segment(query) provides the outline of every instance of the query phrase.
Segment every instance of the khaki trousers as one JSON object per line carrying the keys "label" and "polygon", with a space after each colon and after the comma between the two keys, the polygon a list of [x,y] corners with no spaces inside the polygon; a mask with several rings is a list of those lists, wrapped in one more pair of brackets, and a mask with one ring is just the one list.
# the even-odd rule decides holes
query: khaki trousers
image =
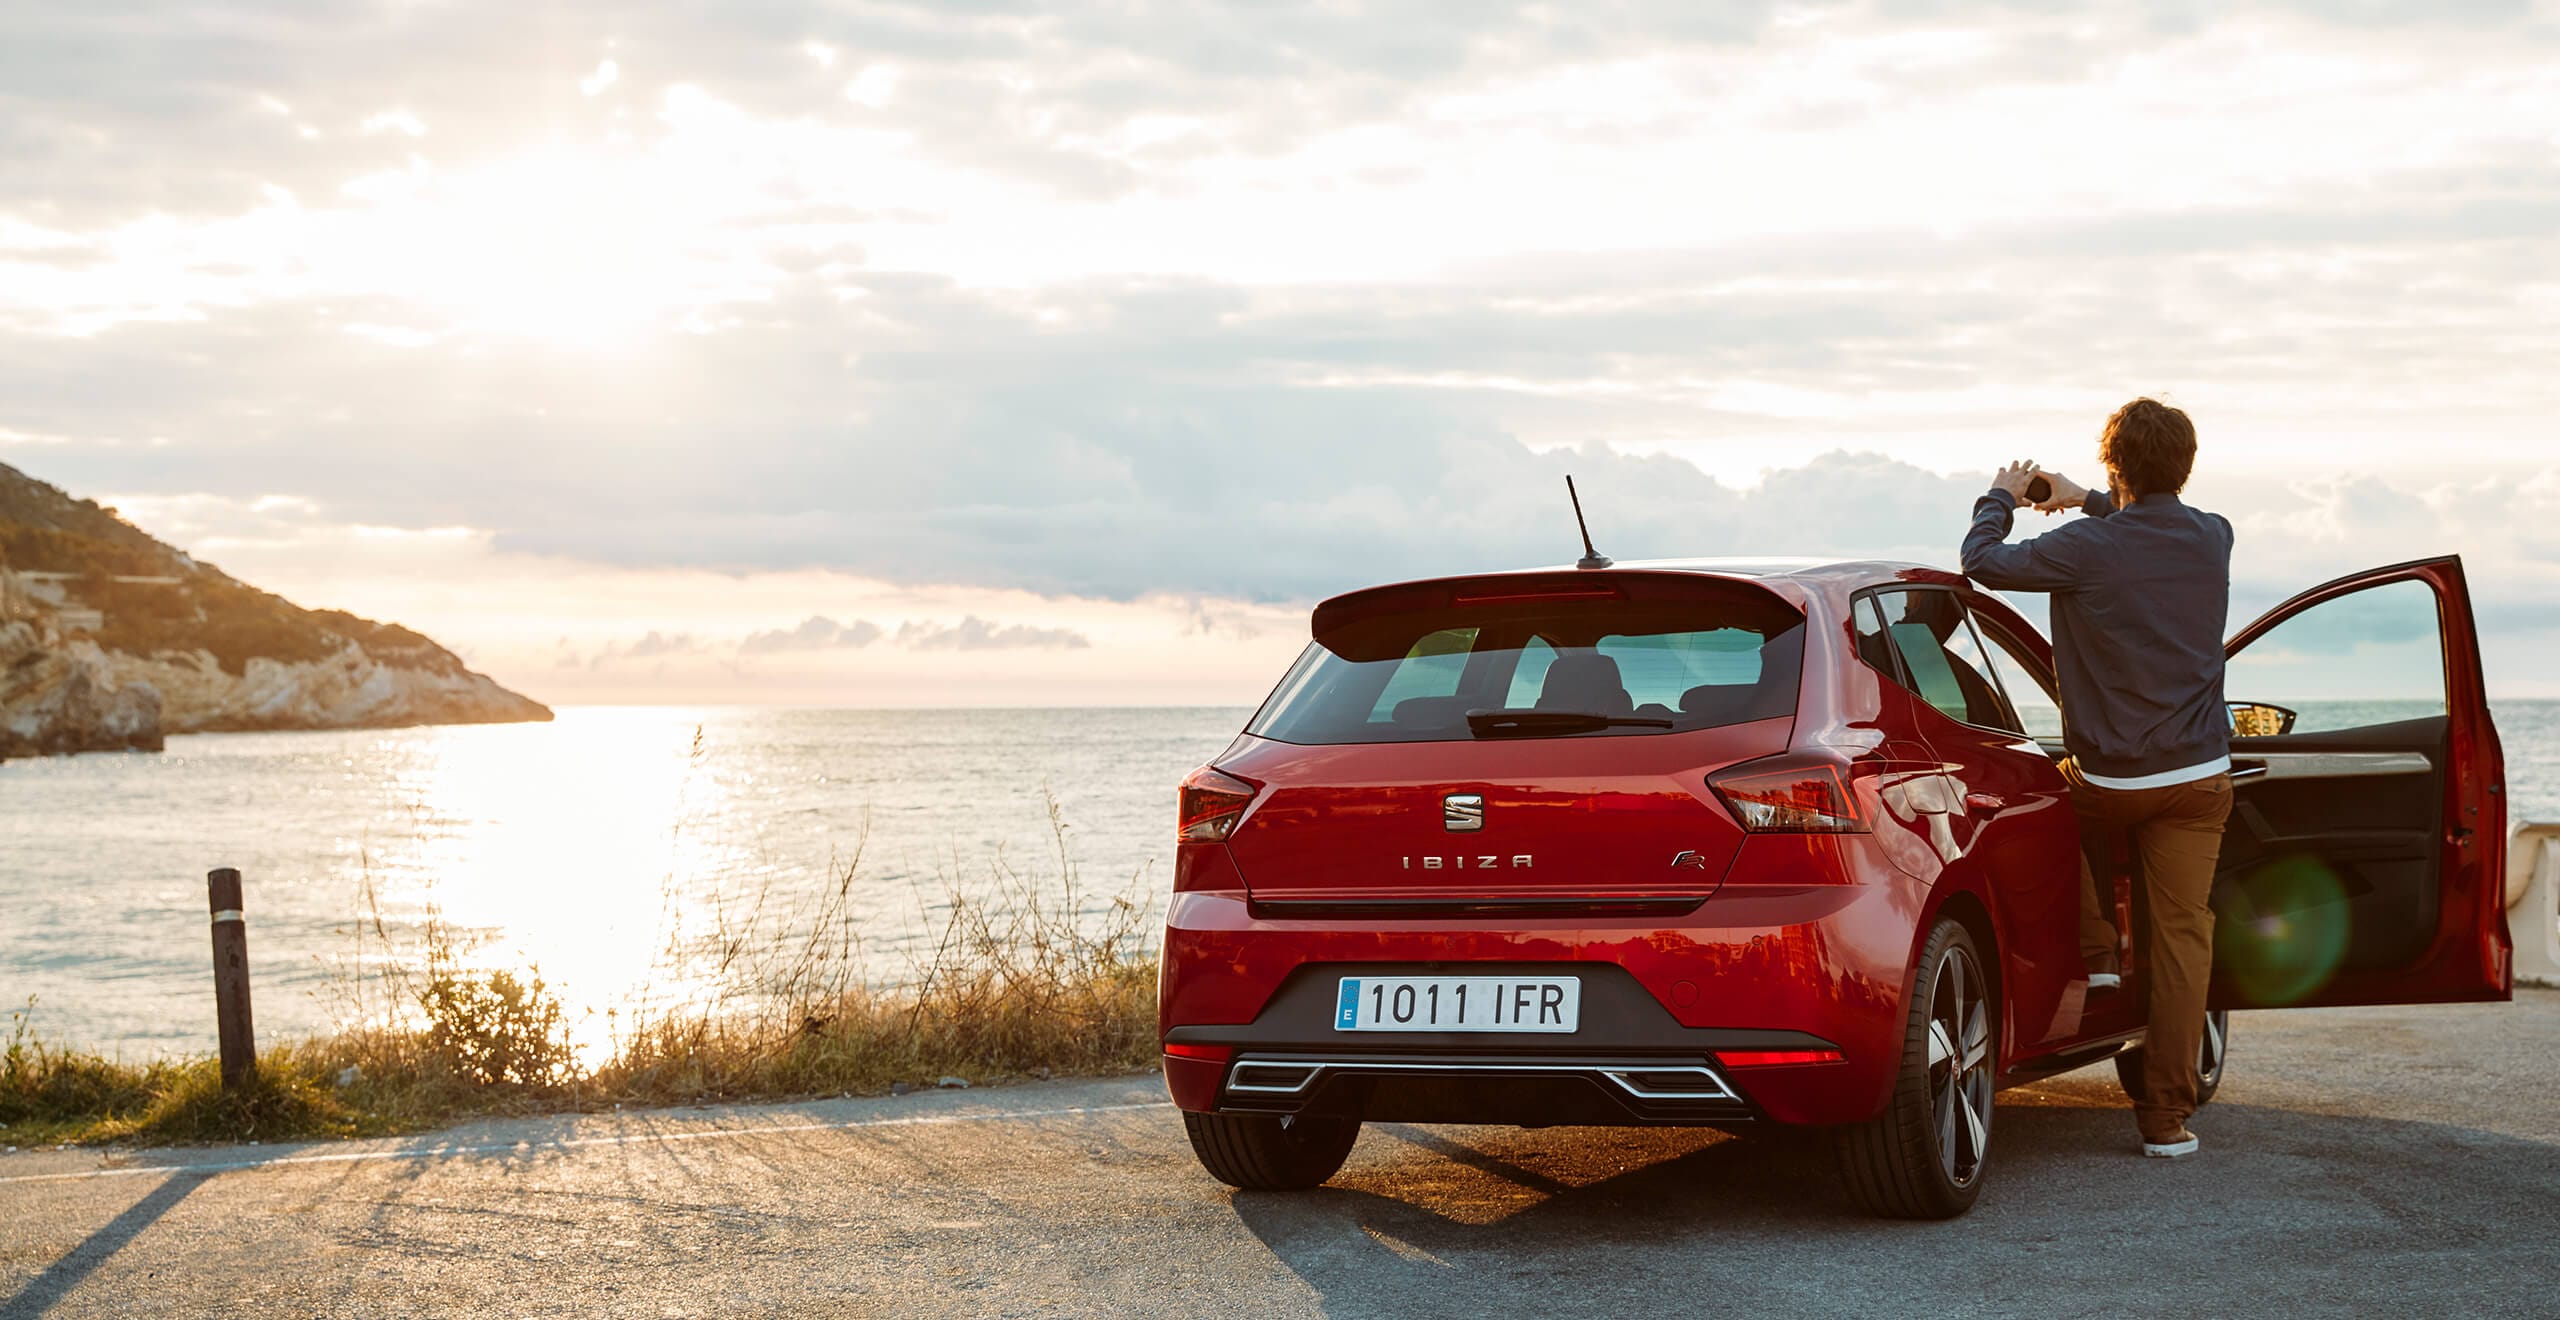
{"label": "khaki trousers", "polygon": [[2137,1123],[2145,1140],[2165,1140],[2179,1133],[2196,1108],[2196,1071],[2211,975],[2214,919],[2208,902],[2224,829],[2232,804],[2232,783],[2227,774],[2161,788],[2122,790],[2088,784],[2074,760],[2061,763],[2083,835],[2081,949],[2089,971],[2117,969],[2117,934],[2113,921],[2112,885],[2103,899],[2089,857],[2110,858],[2114,839],[2128,839],[2146,902],[2148,1021],[2143,1098],[2136,1104]]}

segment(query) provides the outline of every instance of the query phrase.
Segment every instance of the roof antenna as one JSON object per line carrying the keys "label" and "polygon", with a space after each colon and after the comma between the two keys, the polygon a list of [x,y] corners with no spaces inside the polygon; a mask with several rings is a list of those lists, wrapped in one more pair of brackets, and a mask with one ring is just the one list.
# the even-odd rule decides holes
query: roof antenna
{"label": "roof antenna", "polygon": [[1593,547],[1572,477],[1569,473],[1566,477],[1569,497],[1571,499],[1585,549],[1585,554],[1576,566],[1580,569],[1606,569],[1614,563],[1610,558],[1600,555]]}

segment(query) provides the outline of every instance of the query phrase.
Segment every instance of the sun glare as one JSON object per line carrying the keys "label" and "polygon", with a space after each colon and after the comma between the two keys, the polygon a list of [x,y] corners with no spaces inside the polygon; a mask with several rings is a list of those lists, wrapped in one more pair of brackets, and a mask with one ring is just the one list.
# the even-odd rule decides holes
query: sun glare
{"label": "sun glare", "polygon": [[394,872],[417,880],[389,898],[404,906],[433,907],[459,931],[487,933],[497,942],[473,951],[473,960],[495,967],[535,966],[570,1008],[572,1034],[582,1056],[593,1062],[610,1048],[609,1006],[678,1001],[697,990],[691,967],[661,957],[671,933],[699,923],[699,909],[716,898],[718,878],[745,863],[709,840],[709,823],[731,808],[725,789],[699,768],[680,712],[578,712],[581,752],[563,757],[559,739],[508,737],[512,730],[444,729],[429,737],[430,753],[405,774],[399,791],[415,816],[414,854],[387,860]]}
{"label": "sun glare", "polygon": [[429,184],[392,233],[382,260],[408,277],[410,297],[445,313],[457,329],[595,348],[627,344],[656,330],[683,298],[679,268],[687,240],[683,212],[644,173],[606,148],[544,148],[454,179]]}
{"label": "sun glare", "polygon": [[[671,132],[645,147],[618,133],[597,141],[545,143],[478,165],[451,169],[413,155],[406,167],[353,180],[342,191],[357,206],[331,216],[319,261],[333,265],[328,283],[372,290],[409,304],[435,322],[426,335],[518,338],[595,351],[625,348],[681,325],[687,314],[709,306],[762,297],[763,282],[749,245],[717,237],[757,205],[762,191],[719,141],[730,129],[706,97],[670,91],[662,118]],[[404,343],[401,337],[375,333],[382,342]]]}

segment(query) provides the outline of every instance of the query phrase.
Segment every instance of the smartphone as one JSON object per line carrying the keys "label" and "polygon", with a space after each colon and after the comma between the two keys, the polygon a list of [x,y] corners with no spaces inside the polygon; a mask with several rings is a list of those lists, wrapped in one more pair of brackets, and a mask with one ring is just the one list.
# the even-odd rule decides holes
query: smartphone
{"label": "smartphone", "polygon": [[2036,475],[2031,481],[2027,488],[2022,502],[2029,504],[2039,504],[2052,497],[2053,492],[2049,480],[2041,475]]}

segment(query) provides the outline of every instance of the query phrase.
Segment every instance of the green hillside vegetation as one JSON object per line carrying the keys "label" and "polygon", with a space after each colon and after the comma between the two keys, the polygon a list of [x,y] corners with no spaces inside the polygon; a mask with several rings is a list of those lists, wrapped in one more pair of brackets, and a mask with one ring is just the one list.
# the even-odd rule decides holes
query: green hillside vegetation
{"label": "green hillside vegetation", "polygon": [[[333,610],[308,610],[194,561],[91,500],[75,499],[6,465],[0,465],[0,565],[19,571],[75,574],[68,590],[80,603],[101,610],[107,621],[94,637],[102,647],[148,658],[208,651],[222,670],[238,677],[255,656],[291,663],[323,659],[353,640],[386,664],[450,675],[466,672],[459,658],[413,630]],[[119,577],[178,577],[176,584],[117,582]]]}

